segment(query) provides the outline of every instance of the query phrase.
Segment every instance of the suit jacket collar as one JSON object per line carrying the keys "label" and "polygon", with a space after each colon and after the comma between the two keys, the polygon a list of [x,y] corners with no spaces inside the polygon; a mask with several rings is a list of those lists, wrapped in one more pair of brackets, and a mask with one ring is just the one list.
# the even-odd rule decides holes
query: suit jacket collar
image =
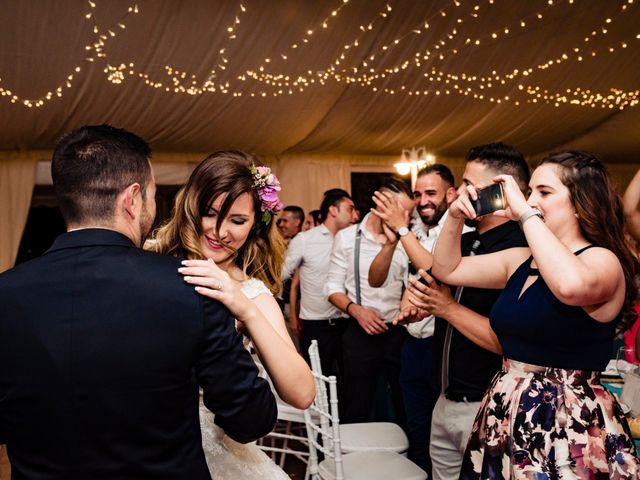
{"label": "suit jacket collar", "polygon": [[129,238],[122,234],[113,230],[98,228],[87,228],[64,233],[58,237],[50,248],[45,254],[58,250],[70,248],[93,246],[120,246],[137,248],[133,242]]}

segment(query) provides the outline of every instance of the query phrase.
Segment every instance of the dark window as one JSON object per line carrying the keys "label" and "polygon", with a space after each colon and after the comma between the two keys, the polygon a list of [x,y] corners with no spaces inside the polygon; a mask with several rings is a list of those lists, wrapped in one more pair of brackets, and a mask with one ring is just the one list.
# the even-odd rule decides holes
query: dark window
{"label": "dark window", "polygon": [[[42,255],[52,244],[56,237],[65,232],[66,228],[56,200],[53,186],[35,186],[30,209],[16,259],[16,265]],[[168,219],[171,213],[175,196],[181,186],[174,185],[158,185],[156,195],[156,205],[157,211],[153,229]]]}

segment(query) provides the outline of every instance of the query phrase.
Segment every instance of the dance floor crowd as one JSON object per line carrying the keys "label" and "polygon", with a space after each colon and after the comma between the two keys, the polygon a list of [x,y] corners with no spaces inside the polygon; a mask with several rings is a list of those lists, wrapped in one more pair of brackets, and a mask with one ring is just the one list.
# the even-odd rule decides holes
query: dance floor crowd
{"label": "dance floor crowd", "polygon": [[[318,399],[308,349],[317,340],[322,374],[336,377],[340,423],[396,422],[408,440],[407,458],[418,466],[416,479],[640,478],[640,465],[625,409],[600,380],[621,341],[627,343],[627,363],[640,364],[638,300],[640,221],[640,171],[622,196],[614,188],[605,165],[589,152],[565,151],[548,155],[533,170],[515,146],[494,142],[469,148],[462,178],[455,178],[447,164],[433,163],[418,171],[414,186],[394,177],[383,180],[371,193],[374,208],[361,211],[349,192],[339,187],[325,191],[312,212],[280,201],[279,193],[287,187],[255,155],[233,150],[212,153],[197,166],[176,197],[171,217],[154,232],[155,185],[148,143],[132,133],[105,125],[81,127],[62,138],[53,154],[52,175],[58,201],[68,229],[43,256],[0,274],[0,444],[5,444],[15,479],[271,479],[290,478],[253,442],[270,433],[279,417],[278,401],[304,411]],[[0,460],[0,480],[6,476],[6,460]]]}

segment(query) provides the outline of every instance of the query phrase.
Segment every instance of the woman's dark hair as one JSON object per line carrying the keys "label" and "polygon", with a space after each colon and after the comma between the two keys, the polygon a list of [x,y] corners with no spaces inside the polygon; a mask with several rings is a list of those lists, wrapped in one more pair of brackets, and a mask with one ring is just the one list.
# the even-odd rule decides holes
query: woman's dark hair
{"label": "woman's dark hair", "polygon": [[260,167],[261,163],[255,156],[239,151],[232,150],[216,152],[210,155],[195,168],[184,187],[178,192],[170,220],[156,231],[154,250],[163,253],[190,259],[203,259],[204,255],[200,243],[202,233],[202,218],[206,215],[215,199],[224,194],[224,198],[218,213],[216,226],[218,231],[233,204],[241,194],[250,193],[253,199],[254,213],[254,224],[245,243],[237,250],[230,249],[234,262],[246,275],[260,279],[275,295],[279,294],[281,287],[281,269],[284,258],[285,244],[273,221],[266,223],[262,220],[261,201],[254,186],[254,179],[249,167],[253,164]]}
{"label": "woman's dark hair", "polygon": [[628,329],[637,317],[634,306],[638,298],[638,287],[635,280],[640,270],[640,265],[632,246],[625,235],[625,220],[621,198],[614,187],[604,165],[593,155],[579,151],[567,151],[552,154],[541,161],[539,165],[550,164],[559,166],[559,178],[568,189],[576,212],[581,233],[591,244],[611,250],[619,260],[624,273],[625,283],[625,301],[616,321],[619,332]]}

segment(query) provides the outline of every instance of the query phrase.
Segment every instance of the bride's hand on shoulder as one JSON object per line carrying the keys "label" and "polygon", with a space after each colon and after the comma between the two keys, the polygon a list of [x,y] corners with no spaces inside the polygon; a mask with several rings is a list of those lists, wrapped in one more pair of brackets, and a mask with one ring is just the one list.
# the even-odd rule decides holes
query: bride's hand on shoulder
{"label": "bride's hand on shoulder", "polygon": [[200,294],[218,301],[224,304],[235,317],[240,321],[246,321],[246,319],[251,318],[251,313],[255,306],[244,294],[241,290],[240,285],[228,275],[228,273],[218,267],[210,258],[209,260],[182,260],[182,266],[178,271],[183,275],[185,282],[194,286],[196,291]]}

